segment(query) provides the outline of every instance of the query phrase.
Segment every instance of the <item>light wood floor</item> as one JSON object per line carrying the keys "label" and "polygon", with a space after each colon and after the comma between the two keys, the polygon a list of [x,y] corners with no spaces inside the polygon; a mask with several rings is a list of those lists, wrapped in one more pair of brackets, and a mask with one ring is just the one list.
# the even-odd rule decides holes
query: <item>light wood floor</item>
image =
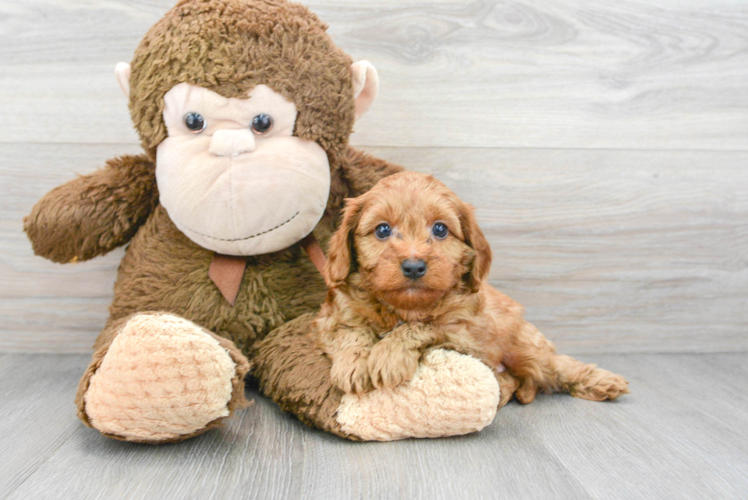
{"label": "light wood floor", "polygon": [[631,384],[631,394],[614,403],[594,403],[562,395],[542,396],[528,407],[512,403],[500,411],[492,425],[480,433],[458,438],[377,443],[352,443],[306,427],[254,391],[247,391],[256,403],[236,416],[228,426],[181,444],[156,446],[129,444],[106,439],[76,420],[72,402],[78,377],[89,361],[86,355],[0,354],[0,499],[94,498],[171,499],[286,498],[332,499],[365,498],[453,499],[457,498],[680,499],[747,498],[748,490],[748,360],[744,354],[678,355],[596,355],[582,358],[626,375]]}

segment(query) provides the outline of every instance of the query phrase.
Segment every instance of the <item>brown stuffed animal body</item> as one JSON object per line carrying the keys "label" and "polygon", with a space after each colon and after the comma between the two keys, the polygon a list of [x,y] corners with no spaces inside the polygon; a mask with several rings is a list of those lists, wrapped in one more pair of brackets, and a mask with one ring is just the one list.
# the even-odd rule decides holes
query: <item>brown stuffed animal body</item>
{"label": "brown stuffed animal body", "polygon": [[[325,283],[298,243],[312,232],[323,241],[331,234],[344,198],[362,194],[381,178],[402,169],[349,148],[347,143],[355,118],[365,112],[376,95],[377,75],[370,63],[355,63],[333,44],[320,21],[304,7],[279,0],[182,0],[147,33],[130,64],[119,63],[115,75],[129,99],[131,114],[145,153],[109,160],[105,168],[54,189],[39,201],[24,223],[36,254],[60,263],[87,260],[129,243],[118,273],[109,320],[94,345],[93,359],[80,382],[76,402],[82,422],[115,439],[155,443],[181,440],[212,428],[244,404],[244,378],[250,368],[249,355],[264,392],[304,421],[352,439],[386,438],[463,433],[488,425],[496,411],[497,385],[489,370],[472,357],[451,354],[428,383],[440,385],[444,399],[458,393],[464,404],[438,419],[408,418],[391,429],[371,424],[372,411],[348,400],[330,383],[330,362],[307,336],[312,315],[324,298]],[[407,389],[395,400],[377,403],[376,411],[391,412],[402,404],[413,406]],[[465,370],[473,374],[475,382],[463,388]],[[442,405],[438,398],[418,405]]]}

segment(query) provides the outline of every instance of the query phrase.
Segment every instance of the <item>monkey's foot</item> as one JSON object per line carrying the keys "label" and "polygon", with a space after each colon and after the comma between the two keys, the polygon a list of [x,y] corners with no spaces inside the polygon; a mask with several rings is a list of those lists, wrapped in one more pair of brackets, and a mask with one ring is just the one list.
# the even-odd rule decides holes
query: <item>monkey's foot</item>
{"label": "monkey's foot", "polygon": [[174,315],[161,313],[143,313],[132,316],[115,336],[100,363],[96,359],[82,381],[84,407],[78,409],[83,420],[106,436],[123,440],[152,443],[179,441],[199,434],[217,425],[237,408],[246,406],[244,395],[244,378],[249,368],[247,360],[230,341],[219,337],[189,321]]}
{"label": "monkey's foot", "polygon": [[301,316],[283,325],[253,346],[253,373],[259,381],[262,391],[280,405],[283,410],[291,411],[302,421],[348,439],[385,441],[415,437],[439,437],[460,435],[480,430],[492,422],[499,404],[499,384],[492,370],[476,358],[443,349],[433,350],[424,357],[412,379],[408,382],[389,390],[379,389],[360,396],[345,393],[332,383],[331,373],[332,363],[309,334],[315,317],[312,313]]}
{"label": "monkey's foot", "polygon": [[480,430],[491,423],[496,414],[500,399],[499,384],[491,369],[475,358],[452,351],[440,349],[430,352],[422,361],[412,379],[407,383],[390,390],[376,390],[361,396],[350,394],[344,395],[335,417],[342,433],[364,440],[388,441],[412,437],[440,437],[466,434]]}

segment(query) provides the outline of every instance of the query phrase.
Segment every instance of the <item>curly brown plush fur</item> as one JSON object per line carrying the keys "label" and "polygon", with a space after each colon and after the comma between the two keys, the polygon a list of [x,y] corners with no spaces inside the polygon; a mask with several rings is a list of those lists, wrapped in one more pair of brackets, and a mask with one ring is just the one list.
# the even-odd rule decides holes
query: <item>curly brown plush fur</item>
{"label": "curly brown plush fur", "polygon": [[128,242],[158,204],[158,195],[154,173],[155,164],[144,155],[118,157],[108,161],[105,168],[89,175],[84,176],[52,190],[36,204],[30,215],[24,219],[24,227],[36,254],[58,263],[87,260],[108,252]]}
{"label": "curly brown plush fur", "polygon": [[[615,399],[628,391],[627,382],[620,376],[556,353],[553,345],[533,326],[522,318],[523,307],[486,283],[491,260],[490,248],[474,217],[473,210],[433,177],[412,172],[402,172],[384,179],[364,195],[348,201],[341,226],[330,241],[327,275],[331,289],[314,326],[317,344],[331,360],[331,375],[334,383],[342,392],[362,394],[373,389],[390,389],[412,379],[424,351],[445,346],[473,354],[494,369],[503,370],[504,364],[510,373],[502,378],[503,403],[518,385],[516,396],[521,403],[530,403],[539,390],[568,392],[577,397],[594,400]],[[415,262],[421,271],[413,272]]]}
{"label": "curly brown plush fur", "polygon": [[130,106],[133,119],[145,150],[153,156],[156,148],[167,135],[162,116],[164,104],[163,95],[179,83],[188,83],[215,91],[225,97],[245,97],[247,92],[262,82],[296,104],[299,114],[296,123],[296,136],[319,143],[328,153],[338,157],[343,154],[354,123],[354,101],[352,91],[351,58],[335,45],[326,32],[327,26],[304,6],[282,0],[245,1],[239,0],[182,0],[150,29],[135,52],[132,64]]}
{"label": "curly brown plush fur", "polygon": [[[326,294],[324,281],[298,244],[282,251],[249,258],[235,306],[230,306],[207,275],[213,253],[194,243],[178,230],[158,201],[155,173],[156,146],[167,136],[162,116],[164,94],[178,83],[186,82],[235,98],[262,82],[297,104],[296,136],[319,143],[326,151],[331,165],[332,183],[327,211],[314,232],[324,242],[333,231],[344,197],[360,195],[381,178],[403,169],[347,147],[355,115],[350,58],[335,46],[325,31],[326,26],[304,7],[278,0],[182,0],[149,31],[136,51],[132,64],[130,107],[134,124],[147,154],[110,160],[104,168],[54,189],[38,202],[23,224],[37,254],[59,263],[89,259],[130,242],[119,269],[109,321],[95,344],[93,361],[82,381],[77,400],[81,420],[90,425],[85,409],[85,395],[89,377],[95,372],[125,320],[140,312],[164,312],[179,315],[236,345],[229,350],[237,361],[237,383],[228,409],[238,408],[244,400],[242,378],[248,366],[241,353],[248,354],[254,342],[296,317],[317,309]],[[280,371],[288,365],[285,359],[272,358]],[[325,401],[314,400],[316,407],[327,408]]]}

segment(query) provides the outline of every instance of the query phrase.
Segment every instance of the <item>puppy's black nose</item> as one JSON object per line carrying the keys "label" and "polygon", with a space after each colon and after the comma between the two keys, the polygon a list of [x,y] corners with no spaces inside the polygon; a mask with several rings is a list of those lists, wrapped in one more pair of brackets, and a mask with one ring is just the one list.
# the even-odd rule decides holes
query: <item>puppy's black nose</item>
{"label": "puppy's black nose", "polygon": [[426,264],[424,260],[420,260],[408,259],[403,262],[401,266],[404,276],[414,280],[420,278],[425,275],[426,271]]}

